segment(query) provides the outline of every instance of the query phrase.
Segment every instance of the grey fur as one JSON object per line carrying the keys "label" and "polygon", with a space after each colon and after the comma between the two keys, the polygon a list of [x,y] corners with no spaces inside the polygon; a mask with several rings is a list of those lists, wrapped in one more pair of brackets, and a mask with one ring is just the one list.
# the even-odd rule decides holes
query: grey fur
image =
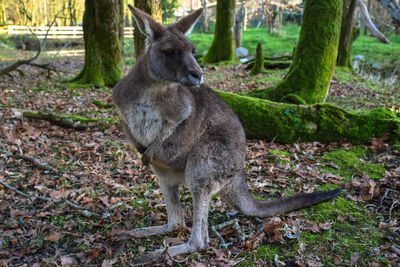
{"label": "grey fur", "polygon": [[[120,116],[125,133],[131,142],[143,155],[143,162],[150,164],[158,178],[167,204],[168,225],[132,230],[120,239],[133,237],[137,238],[170,232],[185,224],[182,209],[179,202],[178,187],[183,183],[190,191],[193,198],[193,225],[190,239],[187,243],[169,248],[169,254],[173,256],[185,253],[190,253],[207,246],[208,240],[208,211],[212,193],[219,193],[223,200],[246,215],[265,217],[283,213],[329,200],[337,196],[340,190],[300,195],[271,202],[261,202],[254,199],[249,192],[243,170],[246,152],[246,140],[243,128],[237,116],[217,94],[201,83],[202,77],[201,69],[192,55],[193,47],[184,34],[198,18],[202,11],[197,11],[168,27],[164,27],[157,23],[137,9],[130,7],[139,25],[150,26],[142,31],[157,30],[162,26],[162,35],[156,39],[149,37],[147,50],[138,58],[131,72],[113,88],[113,100]],[[156,261],[162,252],[156,251],[138,260],[139,262]]]}

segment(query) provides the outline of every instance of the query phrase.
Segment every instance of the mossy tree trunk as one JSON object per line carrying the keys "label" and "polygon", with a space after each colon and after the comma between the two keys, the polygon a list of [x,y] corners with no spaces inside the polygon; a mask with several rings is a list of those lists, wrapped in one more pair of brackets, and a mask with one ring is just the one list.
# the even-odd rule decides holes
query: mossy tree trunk
{"label": "mossy tree trunk", "polygon": [[83,69],[79,75],[72,80],[73,82],[86,83],[90,83],[102,86],[113,86],[122,78],[123,74],[123,4],[124,0],[85,0],[85,10],[83,19],[83,23],[85,50],[85,63]]}
{"label": "mossy tree trunk", "polygon": [[355,12],[357,0],[344,0],[343,7],[343,11],[341,27],[340,38],[338,50],[337,63],[338,66],[342,66],[352,68],[352,44],[355,39],[357,30],[353,31],[354,26],[355,22]]}
{"label": "mossy tree trunk", "polygon": [[303,20],[298,44],[293,62],[286,76],[278,85],[271,89],[267,89],[261,94],[257,91],[257,96],[276,101],[304,104],[310,104],[324,102],[329,90],[330,82],[335,68],[340,32],[343,0],[331,0],[327,1],[321,0],[307,0],[305,4]]}
{"label": "mossy tree trunk", "polygon": [[[160,0],[134,0],[134,6],[140,9],[150,15],[157,21],[161,23],[162,23],[162,1]],[[134,32],[134,48],[135,56],[137,57],[141,54],[145,47],[145,43],[146,37],[139,31],[138,27],[135,27]]]}
{"label": "mossy tree trunk", "polygon": [[235,50],[232,30],[234,13],[235,11],[235,0],[218,0],[217,5],[216,22],[213,42],[207,53],[203,59],[205,63],[214,63],[222,61],[232,61],[236,60]]}
{"label": "mossy tree trunk", "polygon": [[393,111],[389,109],[379,108],[373,110],[367,113],[357,113],[347,111],[339,107],[327,104],[317,104],[309,106],[303,105],[296,105],[285,103],[278,103],[256,98],[243,96],[226,92],[216,91],[235,112],[239,117],[243,125],[248,138],[253,138],[271,140],[281,143],[290,143],[316,141],[327,143],[338,141],[346,140],[355,144],[366,144],[373,138],[378,138],[387,133],[391,134],[393,140],[400,141],[400,117]]}
{"label": "mossy tree trunk", "polygon": [[254,65],[250,73],[251,76],[256,75],[265,71],[264,66],[264,60],[262,48],[262,44],[260,42],[257,46],[256,50],[256,54],[255,61]]}

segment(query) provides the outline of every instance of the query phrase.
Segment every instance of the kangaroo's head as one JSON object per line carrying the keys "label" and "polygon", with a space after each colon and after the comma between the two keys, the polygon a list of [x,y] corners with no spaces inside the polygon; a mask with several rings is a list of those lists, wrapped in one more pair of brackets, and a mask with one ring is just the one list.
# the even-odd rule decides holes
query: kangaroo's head
{"label": "kangaroo's head", "polygon": [[187,86],[195,86],[203,82],[203,74],[201,69],[193,55],[196,52],[194,47],[185,35],[190,30],[201,15],[203,10],[201,9],[194,12],[172,24],[166,27],[157,22],[149,15],[138,9],[128,5],[136,22],[138,28],[147,38],[145,51],[142,53],[145,58],[148,69],[148,74],[154,79],[165,82],[177,82]]}

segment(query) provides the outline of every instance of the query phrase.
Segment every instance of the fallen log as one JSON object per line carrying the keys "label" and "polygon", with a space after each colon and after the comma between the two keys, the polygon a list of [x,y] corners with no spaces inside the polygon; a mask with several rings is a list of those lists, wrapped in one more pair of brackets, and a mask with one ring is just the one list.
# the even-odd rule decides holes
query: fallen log
{"label": "fallen log", "polygon": [[103,121],[99,119],[91,119],[84,117],[76,115],[72,115],[57,113],[52,113],[37,111],[21,111],[22,115],[27,118],[38,120],[44,120],[56,125],[66,128],[71,128],[76,130],[81,131],[97,127],[102,128],[107,128],[108,124]]}
{"label": "fallen log", "polygon": [[330,104],[298,105],[293,104],[272,102],[267,100],[244,96],[215,90],[235,112],[241,120],[248,138],[272,140],[281,143],[291,143],[317,141],[325,143],[346,140],[354,144],[366,144],[373,138],[379,138],[387,133],[391,134],[391,138],[397,142],[400,142],[400,117],[396,112],[385,108],[377,108],[365,113],[344,110],[344,109]]}

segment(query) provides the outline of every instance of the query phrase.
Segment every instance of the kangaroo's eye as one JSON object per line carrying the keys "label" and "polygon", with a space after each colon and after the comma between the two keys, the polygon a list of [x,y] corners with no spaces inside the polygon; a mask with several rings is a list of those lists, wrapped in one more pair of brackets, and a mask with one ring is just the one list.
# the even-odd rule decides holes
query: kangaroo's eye
{"label": "kangaroo's eye", "polygon": [[177,50],[173,49],[169,49],[169,50],[164,51],[164,54],[168,57],[172,57],[176,55],[177,54]]}

